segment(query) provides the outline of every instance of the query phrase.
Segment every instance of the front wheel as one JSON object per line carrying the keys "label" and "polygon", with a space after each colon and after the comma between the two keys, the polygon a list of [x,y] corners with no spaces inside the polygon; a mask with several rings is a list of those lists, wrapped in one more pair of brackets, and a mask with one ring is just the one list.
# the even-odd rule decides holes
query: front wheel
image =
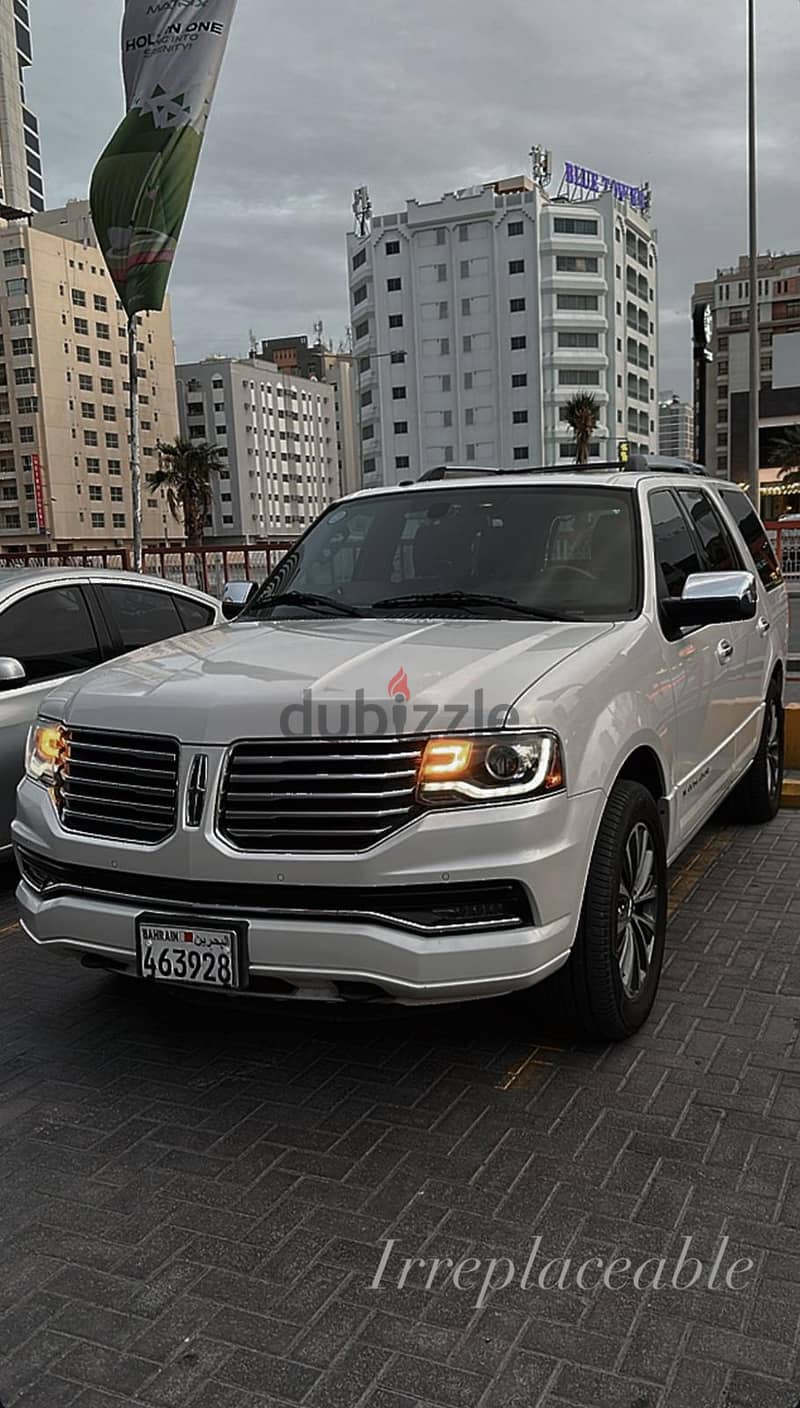
{"label": "front wheel", "polygon": [[730,820],[745,824],[761,824],[771,821],[779,811],[784,775],[784,716],[781,689],[777,680],[773,680],[767,693],[763,724],[757,752],[748,770],[729,797],[725,811]]}
{"label": "front wheel", "polygon": [[567,965],[555,976],[569,1015],[589,1037],[621,1041],[636,1032],[648,1017],[658,988],[664,953],[667,907],[667,872],[665,839],[656,803],[645,787],[633,781],[620,781],[613,788],[602,818],[590,866],[577,937]]}

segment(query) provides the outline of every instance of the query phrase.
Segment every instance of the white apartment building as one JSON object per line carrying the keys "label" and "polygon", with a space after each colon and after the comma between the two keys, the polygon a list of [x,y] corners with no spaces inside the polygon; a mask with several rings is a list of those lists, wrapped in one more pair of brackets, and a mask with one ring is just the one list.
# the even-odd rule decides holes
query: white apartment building
{"label": "white apartment building", "polygon": [[44,194],[38,124],[36,117],[26,105],[24,82],[25,69],[32,63],[32,50],[28,0],[0,0],[0,203],[24,212],[41,211],[44,207]]}
{"label": "white apartment building", "polygon": [[600,419],[590,452],[594,458],[615,458],[622,439],[634,450],[654,451],[657,444],[657,240],[648,218],[611,191],[577,200],[550,196],[525,176],[456,191],[426,205],[410,199],[404,211],[371,217],[348,240],[349,277],[356,374],[356,408],[365,486],[417,477],[426,468],[445,462],[510,465],[557,463],[575,456],[571,433],[562,419],[563,404],[578,391],[591,392],[600,406]]}
{"label": "white apartment building", "polygon": [[208,537],[235,542],[259,542],[276,535],[298,536],[341,491],[337,446],[335,388],[324,382],[302,378],[260,359],[230,359],[215,357],[176,368],[182,434],[187,438],[215,445],[225,467],[213,485],[213,502]]}
{"label": "white apartment building", "polygon": [[[131,546],[133,521],[130,476],[127,320],[92,234],[85,203],[76,203],[65,211],[48,213],[46,224],[71,233],[66,238],[24,223],[0,225],[0,550],[12,552]],[[148,488],[145,477],[158,467],[158,442],[174,440],[178,424],[171,322],[168,304],[164,311],[139,316],[139,394],[144,486],[143,527],[146,541],[181,540],[184,529],[169,513],[164,493]],[[79,243],[74,231],[83,230]]]}
{"label": "white apartment building", "polygon": [[659,428],[658,451],[663,455],[693,460],[695,455],[694,432],[694,410],[692,404],[681,400],[675,392],[659,394]]}

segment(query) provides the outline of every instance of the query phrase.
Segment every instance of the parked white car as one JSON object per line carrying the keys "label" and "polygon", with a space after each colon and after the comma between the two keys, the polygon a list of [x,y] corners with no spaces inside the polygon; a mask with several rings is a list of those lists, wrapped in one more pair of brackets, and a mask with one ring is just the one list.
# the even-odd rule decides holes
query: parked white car
{"label": "parked white car", "polygon": [[724,799],[741,822],[766,822],[779,806],[783,766],[782,715],[788,614],[785,587],[762,526],[742,491],[675,462],[628,467],[539,472],[435,471],[413,486],[362,492],[329,508],[231,623],[146,649],[53,691],[31,736],[13,836],[23,877],[18,896],[23,926],[33,942],[154,983],[199,985],[222,992],[415,1003],[474,998],[528,988],[551,975],[585,1031],[618,1040],[640,1028],[654,1001],[664,954],[668,867]]}
{"label": "parked white car", "polygon": [[15,790],[24,770],[25,745],[28,731],[44,698],[57,683],[136,648],[179,633],[198,629],[223,619],[222,605],[202,592],[151,577],[107,569],[43,567],[30,569],[23,566],[0,570],[0,860],[11,853],[10,829],[15,807]]}

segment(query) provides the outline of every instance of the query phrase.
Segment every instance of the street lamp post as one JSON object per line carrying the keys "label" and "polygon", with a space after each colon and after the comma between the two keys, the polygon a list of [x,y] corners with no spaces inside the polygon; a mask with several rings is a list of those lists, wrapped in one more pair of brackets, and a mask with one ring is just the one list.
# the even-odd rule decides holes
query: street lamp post
{"label": "street lamp post", "polygon": [[759,423],[760,383],[760,343],[758,277],[758,203],[757,158],[756,81],[756,21],[755,0],[748,0],[748,181],[750,285],[749,318],[750,345],[749,366],[750,370],[747,481],[748,494],[758,511],[760,501],[760,469]]}

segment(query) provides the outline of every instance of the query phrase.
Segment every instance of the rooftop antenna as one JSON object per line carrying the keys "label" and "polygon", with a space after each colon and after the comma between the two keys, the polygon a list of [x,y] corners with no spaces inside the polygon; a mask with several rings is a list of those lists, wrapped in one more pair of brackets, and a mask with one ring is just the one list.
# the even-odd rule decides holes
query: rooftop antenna
{"label": "rooftop antenna", "polygon": [[314,332],[317,346],[324,346],[324,322],[320,319],[314,323]]}
{"label": "rooftop antenna", "polygon": [[254,329],[250,328],[249,335],[250,355],[251,359],[257,357],[258,353],[258,341]]}
{"label": "rooftop antenna", "polygon": [[552,180],[553,169],[552,160],[552,151],[544,148],[540,145],[535,145],[531,148],[530,155],[532,166],[532,177],[534,182],[543,190],[549,186]]}
{"label": "rooftop antenna", "polygon": [[354,198],[352,207],[355,221],[354,232],[358,238],[365,238],[371,234],[372,222],[372,206],[367,186],[362,186],[354,190]]}

